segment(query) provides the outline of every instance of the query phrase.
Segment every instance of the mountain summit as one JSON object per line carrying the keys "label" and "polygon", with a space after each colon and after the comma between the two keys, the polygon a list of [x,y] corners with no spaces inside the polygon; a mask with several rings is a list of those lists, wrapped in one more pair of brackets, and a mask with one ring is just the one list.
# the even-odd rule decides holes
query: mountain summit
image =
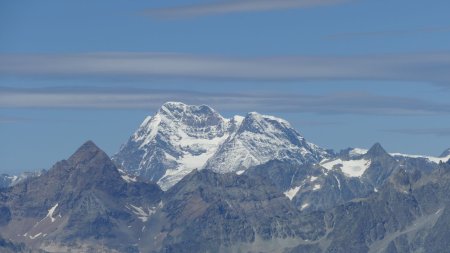
{"label": "mountain summit", "polygon": [[380,143],[375,143],[367,152],[365,155],[367,157],[372,158],[377,157],[381,157],[390,156],[381,145]]}
{"label": "mountain summit", "polygon": [[154,116],[147,117],[136,131],[120,149],[113,159],[131,174],[141,176],[159,184],[163,190],[167,190],[186,175],[195,169],[210,169],[221,173],[242,171],[252,166],[258,165],[274,159],[282,160],[286,159],[293,160],[301,164],[318,162],[327,156],[327,152],[323,149],[306,141],[287,121],[271,116],[264,115],[254,112],[248,113],[245,117],[237,116],[230,118],[225,118],[213,109],[205,105],[188,105],[178,102],[166,102],[157,112]]}
{"label": "mountain summit", "polygon": [[[0,216],[1,236],[17,242],[22,242],[35,248],[48,248],[52,252],[67,252],[65,244],[69,242],[70,246],[77,252],[92,252],[85,248],[97,247],[95,240],[99,239],[119,250],[107,252],[135,252],[128,248],[137,248],[138,240],[142,233],[142,223],[157,207],[160,202],[162,192],[156,184],[150,184],[139,182],[129,182],[121,176],[117,168],[107,155],[92,142],[88,141],[79,148],[69,159],[58,162],[48,171],[37,177],[31,177],[5,190],[0,192]],[[76,242],[71,240],[76,238]]]}
{"label": "mountain summit", "polygon": [[443,152],[439,157],[442,158],[450,157],[450,148],[449,148]]}

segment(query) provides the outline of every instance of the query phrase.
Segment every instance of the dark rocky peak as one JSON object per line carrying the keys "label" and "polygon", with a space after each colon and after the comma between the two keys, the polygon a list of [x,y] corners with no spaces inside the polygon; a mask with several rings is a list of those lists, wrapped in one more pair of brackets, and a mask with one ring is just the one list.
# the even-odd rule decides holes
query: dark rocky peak
{"label": "dark rocky peak", "polygon": [[[91,141],[88,141],[82,145],[67,161],[71,177],[88,177],[81,181],[87,182],[102,181],[114,180],[116,182],[123,181],[117,168],[108,155]],[[55,166],[57,170],[59,166]]]}
{"label": "dark rocky peak", "polygon": [[93,187],[97,188],[99,187],[111,192],[113,190],[108,187],[112,187],[118,190],[125,185],[125,181],[122,178],[117,168],[108,155],[91,141],[87,141],[67,160],[68,165],[61,168],[59,166],[55,166],[56,170],[61,169],[66,170],[68,169],[69,174],[67,180],[68,183],[80,190],[87,189]]}
{"label": "dark rocky peak", "polygon": [[364,172],[363,176],[366,180],[374,186],[377,187],[381,186],[389,177],[393,173],[397,167],[398,163],[395,158],[394,158],[384,150],[380,144],[376,142],[369,150],[363,157],[363,158],[371,160],[371,164],[368,169]]}
{"label": "dark rocky peak", "polygon": [[47,172],[38,177],[34,177],[19,183],[12,187],[12,191],[26,198],[32,199],[36,202],[48,200],[56,201],[62,196],[70,196],[78,194],[85,191],[96,189],[113,194],[117,194],[126,187],[126,183],[113,163],[107,155],[91,141],[86,141],[69,159],[58,162]]}
{"label": "dark rocky peak", "polygon": [[110,160],[107,154],[100,149],[95,143],[89,140],[89,141],[85,142],[80,148],[78,148],[76,152],[72,155],[70,157],[67,161],[72,164],[77,164],[75,165],[83,164],[85,165],[91,163],[96,163],[102,161],[108,161]]}
{"label": "dark rocky peak", "polygon": [[444,157],[450,156],[450,148],[449,148],[443,152],[440,156],[441,158]]}
{"label": "dark rocky peak", "polygon": [[391,157],[385,150],[381,145],[380,143],[375,143],[368,151],[364,156],[367,158],[372,159],[376,158],[380,158]]}

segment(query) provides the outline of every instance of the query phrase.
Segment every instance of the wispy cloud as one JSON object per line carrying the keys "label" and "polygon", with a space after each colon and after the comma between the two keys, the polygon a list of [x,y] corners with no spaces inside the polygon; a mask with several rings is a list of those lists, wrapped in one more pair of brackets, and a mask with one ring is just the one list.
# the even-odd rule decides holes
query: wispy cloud
{"label": "wispy cloud", "polygon": [[389,132],[401,134],[412,135],[433,135],[439,137],[443,137],[450,136],[450,128],[420,128],[416,129],[412,128],[401,128],[399,129],[387,129],[383,131],[388,132]]}
{"label": "wispy cloud", "polygon": [[30,121],[32,119],[20,117],[8,116],[4,116],[0,115],[0,124],[5,124],[18,123],[26,121]]}
{"label": "wispy cloud", "polygon": [[190,55],[170,53],[92,53],[90,54],[55,55],[0,55],[0,76],[38,77],[53,78],[79,78],[96,77],[113,79],[118,78],[130,78],[151,79],[155,78],[206,79],[213,81],[218,80],[258,80],[263,81],[318,80],[383,80],[416,81],[450,84],[450,53],[434,53],[412,54],[323,57],[319,56],[275,57],[229,57]]}
{"label": "wispy cloud", "polygon": [[417,35],[435,33],[445,33],[450,32],[450,26],[441,26],[439,27],[427,27],[411,29],[396,30],[374,31],[355,32],[339,33],[332,34],[324,38],[326,39],[337,40],[342,39],[363,38],[386,37],[395,37],[402,36]]}
{"label": "wispy cloud", "polygon": [[259,12],[286,9],[292,9],[307,8],[340,4],[348,2],[351,0],[230,0],[226,1],[220,1],[212,2],[181,6],[168,7],[164,8],[150,9],[144,11],[145,14],[158,17],[169,18],[179,18],[226,14],[244,12]]}
{"label": "wispy cloud", "polygon": [[0,108],[86,108],[109,109],[138,109],[155,110],[167,101],[181,101],[191,104],[208,104],[222,111],[251,111],[256,110],[266,112],[303,112],[323,114],[338,114],[415,115],[450,114],[450,104],[445,104],[410,98],[394,96],[383,96],[367,93],[334,93],[322,95],[289,94],[285,93],[259,93],[255,92],[241,93],[203,92],[175,90],[120,89],[116,90],[106,89],[49,89],[10,89],[2,88],[0,92]]}

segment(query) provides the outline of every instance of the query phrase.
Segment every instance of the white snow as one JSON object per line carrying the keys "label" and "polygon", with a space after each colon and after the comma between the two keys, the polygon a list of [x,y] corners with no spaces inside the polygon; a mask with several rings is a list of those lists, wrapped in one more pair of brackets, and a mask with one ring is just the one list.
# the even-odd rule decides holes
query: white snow
{"label": "white snow", "polygon": [[368,150],[367,149],[357,148],[353,148],[349,153],[350,157],[352,157],[366,154]]}
{"label": "white snow", "polygon": [[240,175],[244,173],[246,171],[244,170],[240,170],[235,173],[238,175]]}
{"label": "white snow", "polygon": [[339,190],[341,190],[341,185],[340,181],[336,175],[334,175],[334,176],[337,181]]}
{"label": "white snow", "polygon": [[[192,171],[196,169],[202,169],[205,165],[209,158],[213,156],[221,144],[229,137],[229,133],[225,131],[231,120],[221,118],[223,125],[213,126],[218,129],[208,128],[209,133],[205,130],[191,128],[183,123],[178,121],[174,122],[165,115],[156,114],[153,118],[147,125],[145,129],[141,131],[145,136],[145,140],[141,146],[142,148],[153,140],[158,133],[168,140],[165,140],[178,151],[180,155],[176,157],[164,151],[165,159],[174,166],[166,170],[165,174],[158,182],[162,189],[166,190]],[[162,130],[161,124],[168,128]],[[134,135],[139,135],[139,131]],[[144,137],[138,137],[137,140]]]}
{"label": "white snow", "polygon": [[15,175],[11,177],[10,176],[11,181],[11,185],[14,185],[17,181],[19,178],[19,177]]}
{"label": "white snow", "polygon": [[450,158],[450,155],[445,157],[437,157],[431,156],[419,155],[415,155],[399,153],[391,153],[392,156],[397,156],[413,158],[421,158],[426,159],[430,162],[437,163],[443,162],[447,162]]}
{"label": "white snow", "polygon": [[302,164],[306,162],[316,162],[314,156],[325,156],[325,151],[311,143],[306,142],[303,137],[290,127],[289,123],[283,120],[271,116],[263,115],[254,112],[248,114],[242,123],[241,128],[233,134],[223,144],[220,148],[220,152],[216,153],[208,162],[208,167],[219,173],[227,173],[245,169],[276,159],[279,160],[290,160]]}
{"label": "white snow", "polygon": [[293,188],[292,188],[287,191],[283,192],[285,193],[283,194],[291,200],[293,199],[300,189],[302,187],[298,186]]}
{"label": "white snow", "polygon": [[127,172],[120,168],[118,168],[118,170],[121,175],[122,179],[129,183],[134,182],[138,181],[137,180],[136,177],[132,176],[128,174],[127,173]]}
{"label": "white snow", "polygon": [[136,133],[132,137],[137,141],[142,141],[140,148],[144,147],[146,145],[152,141],[156,135],[158,131],[158,127],[161,121],[161,118],[159,114],[157,114],[153,117],[148,116],[143,122]]}
{"label": "white snow", "polygon": [[57,208],[59,204],[58,203],[56,204],[51,208],[48,210],[48,214],[47,214],[46,218],[50,218],[52,223],[57,219],[53,217],[53,214],[56,209]]}
{"label": "white snow", "polygon": [[[120,151],[136,153],[135,157],[139,162],[138,168],[128,168],[133,175],[145,174],[153,165],[166,167],[165,173],[157,182],[163,190],[167,190],[189,173],[196,169],[208,168],[220,173],[234,172],[240,174],[247,168],[267,162],[274,159],[283,160],[289,159],[301,164],[308,162],[316,162],[327,155],[326,151],[315,145],[305,141],[303,137],[294,130],[287,121],[272,116],[255,113],[249,113],[246,117],[236,116],[230,119],[224,118],[212,109],[205,111],[203,107],[186,105],[182,103],[168,102],[152,117],[147,117],[133,135],[129,143],[122,147]],[[123,176],[124,180],[131,181],[131,177]],[[127,166],[124,161],[120,161],[122,165]],[[248,128],[243,128],[244,123]],[[134,152],[137,146],[138,152]]]}
{"label": "white snow", "polygon": [[187,148],[194,147],[205,150],[205,152],[198,154],[192,154],[188,152],[184,152],[183,156],[175,161],[179,165],[175,168],[169,169],[166,170],[165,174],[158,182],[162,189],[166,190],[172,186],[180,180],[186,175],[196,169],[202,169],[210,157],[212,157],[221,143],[228,137],[228,135],[224,135],[220,137],[212,139],[197,139],[189,136],[180,130],[178,135],[182,138],[179,142],[179,146],[183,148]]}
{"label": "white snow", "polygon": [[314,191],[321,189],[321,185],[319,184],[315,184],[313,188],[313,192]]}
{"label": "white snow", "polygon": [[42,233],[39,233],[33,236],[29,236],[30,239],[33,240],[42,235]]}
{"label": "white snow", "polygon": [[303,205],[302,203],[301,210],[303,210],[309,206],[309,203],[304,203]]}
{"label": "white snow", "polygon": [[143,222],[146,222],[150,216],[156,212],[155,208],[148,208],[147,206],[146,210],[142,207],[135,206],[135,205],[130,204],[125,207],[127,208],[133,212],[137,217],[139,219]]}
{"label": "white snow", "polygon": [[287,121],[283,119],[269,115],[266,115],[260,114],[256,112],[251,112],[248,114],[250,114],[259,120],[266,119],[273,121],[276,121],[280,123],[285,125],[286,127],[290,127],[290,123]]}
{"label": "white snow", "polygon": [[235,115],[234,117],[233,115],[233,120],[238,124],[236,125],[240,125],[245,118],[245,117],[239,115]]}
{"label": "white snow", "polygon": [[370,167],[371,161],[366,159],[352,160],[348,160],[336,159],[334,160],[329,160],[323,161],[320,165],[328,170],[332,170],[336,167],[335,166],[340,168],[340,169],[346,176],[351,177],[361,177],[365,171]]}
{"label": "white snow", "polygon": [[130,177],[129,175],[123,174],[121,175],[122,179],[123,179],[127,182],[129,183],[131,182],[135,182],[137,181],[135,177]]}
{"label": "white snow", "polygon": [[318,178],[319,177],[311,176],[310,178],[310,182],[313,182],[317,180]]}

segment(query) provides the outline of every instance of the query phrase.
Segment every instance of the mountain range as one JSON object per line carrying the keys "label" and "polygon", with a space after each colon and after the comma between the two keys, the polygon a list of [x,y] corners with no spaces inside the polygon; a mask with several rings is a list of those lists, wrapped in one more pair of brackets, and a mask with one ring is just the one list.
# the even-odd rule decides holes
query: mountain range
{"label": "mountain range", "polygon": [[450,247],[446,239],[450,234],[450,213],[448,192],[450,188],[450,149],[437,157],[390,154],[377,142],[369,150],[350,148],[336,153],[308,142],[285,120],[252,112],[243,117],[237,116],[227,119],[208,106],[194,106],[176,102],[168,102],[161,107],[154,116],[147,117],[137,130],[111,159],[91,141],[86,142],[70,157],[57,163],[47,171],[12,182],[11,176],[3,175],[5,187],[0,190],[0,252],[278,252],[282,253],[295,252],[446,252]]}

